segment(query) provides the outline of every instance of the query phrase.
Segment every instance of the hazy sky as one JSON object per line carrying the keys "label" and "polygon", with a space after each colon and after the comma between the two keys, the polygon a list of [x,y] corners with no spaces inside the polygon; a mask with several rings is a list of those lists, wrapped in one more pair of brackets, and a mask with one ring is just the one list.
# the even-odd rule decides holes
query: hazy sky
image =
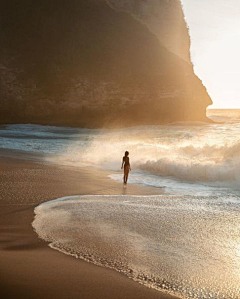
{"label": "hazy sky", "polygon": [[192,42],[191,49],[191,54],[195,69],[196,74],[201,78],[214,102],[214,105],[210,108],[240,108],[240,0],[182,0],[187,23],[189,27]]}

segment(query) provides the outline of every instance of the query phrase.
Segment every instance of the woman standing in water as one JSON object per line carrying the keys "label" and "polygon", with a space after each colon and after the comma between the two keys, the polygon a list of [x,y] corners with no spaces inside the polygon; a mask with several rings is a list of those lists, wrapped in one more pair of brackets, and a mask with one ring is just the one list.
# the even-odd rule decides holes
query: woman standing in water
{"label": "woman standing in water", "polygon": [[128,184],[127,183],[129,171],[131,170],[130,165],[129,157],[129,153],[130,152],[126,151],[122,161],[122,165],[121,169],[123,169],[124,166],[124,178],[123,176],[124,185]]}

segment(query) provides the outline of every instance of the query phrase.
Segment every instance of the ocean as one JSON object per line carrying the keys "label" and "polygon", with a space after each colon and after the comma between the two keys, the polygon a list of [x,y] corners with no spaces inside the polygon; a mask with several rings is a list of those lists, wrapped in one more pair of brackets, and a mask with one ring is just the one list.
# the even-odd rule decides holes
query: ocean
{"label": "ocean", "polygon": [[122,182],[121,160],[126,149],[130,152],[131,171],[128,184],[139,184],[158,188],[163,195],[155,196],[136,196],[124,195],[114,196],[92,195],[63,198],[42,204],[35,209],[36,216],[32,226],[40,237],[49,242],[52,248],[102,266],[112,268],[145,285],[157,289],[185,298],[228,298],[235,299],[240,298],[240,144],[240,110],[208,110],[208,116],[214,123],[179,122],[160,126],[142,126],[120,129],[86,129],[32,125],[9,125],[0,127],[0,148],[18,150],[37,155],[46,162],[73,167],[90,167],[107,170],[111,179]]}

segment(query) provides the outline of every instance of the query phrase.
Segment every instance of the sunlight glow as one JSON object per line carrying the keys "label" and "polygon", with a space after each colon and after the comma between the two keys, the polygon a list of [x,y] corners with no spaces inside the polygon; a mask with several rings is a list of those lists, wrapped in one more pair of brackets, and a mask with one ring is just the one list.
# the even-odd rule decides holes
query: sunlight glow
{"label": "sunlight glow", "polygon": [[224,0],[182,0],[186,20],[189,28],[191,39],[191,56],[196,74],[200,77],[207,89],[214,103],[210,108],[240,108],[240,86],[239,82],[240,74],[240,30],[240,0],[234,0],[229,1]]}

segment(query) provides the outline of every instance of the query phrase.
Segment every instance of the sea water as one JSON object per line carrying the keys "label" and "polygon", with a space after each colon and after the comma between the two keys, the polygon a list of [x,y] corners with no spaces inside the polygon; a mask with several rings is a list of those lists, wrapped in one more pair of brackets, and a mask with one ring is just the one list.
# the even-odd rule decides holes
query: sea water
{"label": "sea water", "polygon": [[168,195],[154,196],[118,196],[91,195],[65,198],[42,204],[35,209],[36,216],[32,226],[41,238],[49,242],[51,247],[65,253],[85,260],[92,263],[114,269],[147,286],[170,293],[182,298],[227,298],[236,299],[240,297],[240,205],[238,196],[172,196]]}
{"label": "sea water", "polygon": [[196,123],[182,122],[158,126],[142,126],[120,129],[85,129],[29,125],[8,125],[0,128],[0,147],[39,154],[47,162],[75,167],[85,166],[108,170],[110,179],[122,182],[121,160],[125,150],[129,151],[132,170],[130,174],[129,183],[148,185],[165,190],[165,195],[152,197],[120,196],[94,196],[62,199],[44,204],[36,208],[36,216],[33,226],[40,237],[50,242],[50,246],[67,254],[71,254],[97,264],[113,268],[146,285],[173,293],[184,298],[240,298],[240,213],[240,110],[214,110],[207,113],[216,123]]}
{"label": "sea water", "polygon": [[110,171],[110,178],[122,182],[121,164],[123,154],[127,149],[130,153],[130,159],[132,170],[128,183],[142,184],[162,188],[168,193],[209,195],[222,194],[239,194],[240,186],[240,110],[208,110],[208,116],[218,123],[196,123],[185,122],[175,123],[159,126],[142,126],[120,129],[87,129],[32,125],[11,125],[0,127],[0,148],[20,150],[31,153],[42,154],[45,161],[72,166],[85,166],[98,168]]}

